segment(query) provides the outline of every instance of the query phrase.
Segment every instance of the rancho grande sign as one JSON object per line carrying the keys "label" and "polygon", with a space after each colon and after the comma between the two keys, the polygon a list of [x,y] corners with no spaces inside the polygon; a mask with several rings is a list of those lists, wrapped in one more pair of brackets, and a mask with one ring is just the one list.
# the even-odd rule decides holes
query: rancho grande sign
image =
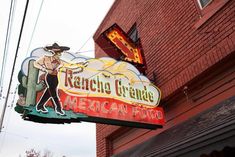
{"label": "rancho grande sign", "polygon": [[112,76],[109,76],[107,80],[103,77],[98,75],[91,78],[85,78],[76,73],[71,70],[66,69],[66,73],[60,73],[60,79],[62,83],[60,84],[60,88],[72,94],[86,94],[103,97],[104,96],[114,98],[119,100],[123,100],[125,102],[140,104],[145,104],[150,106],[154,106],[158,103],[159,99],[159,95],[156,95],[153,90],[152,90],[145,85],[137,87],[139,83],[141,82],[137,83],[136,87],[131,86],[129,82],[127,80],[119,79],[115,79],[109,78]]}
{"label": "rancho grande sign", "polygon": [[110,57],[94,58],[89,58],[68,52],[69,48],[64,46],[60,46],[56,43],[51,46],[36,49],[32,52],[30,57],[25,59],[22,64],[21,71],[19,72],[18,79],[20,83],[19,88],[19,97],[15,110],[23,115],[23,119],[43,123],[66,123],[84,121],[109,124],[154,129],[160,127],[164,124],[164,113],[162,108],[158,107],[161,95],[161,91],[136,69],[132,64],[122,61],[118,61]]}

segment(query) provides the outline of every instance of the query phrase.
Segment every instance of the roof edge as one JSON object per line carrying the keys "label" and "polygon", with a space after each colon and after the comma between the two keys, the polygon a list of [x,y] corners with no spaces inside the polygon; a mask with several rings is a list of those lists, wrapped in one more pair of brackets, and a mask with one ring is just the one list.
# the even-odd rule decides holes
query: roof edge
{"label": "roof edge", "polygon": [[94,41],[98,38],[101,32],[102,28],[105,24],[107,21],[107,20],[115,9],[120,2],[120,0],[115,0],[113,4],[112,5],[104,18],[98,27],[93,36]]}

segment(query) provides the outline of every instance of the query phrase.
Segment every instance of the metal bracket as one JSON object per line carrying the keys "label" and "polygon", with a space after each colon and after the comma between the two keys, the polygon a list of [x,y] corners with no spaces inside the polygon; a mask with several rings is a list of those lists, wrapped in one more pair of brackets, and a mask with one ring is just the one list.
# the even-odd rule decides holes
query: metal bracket
{"label": "metal bracket", "polygon": [[153,71],[152,74],[152,79],[148,79],[155,84],[156,84],[157,77],[155,71]]}

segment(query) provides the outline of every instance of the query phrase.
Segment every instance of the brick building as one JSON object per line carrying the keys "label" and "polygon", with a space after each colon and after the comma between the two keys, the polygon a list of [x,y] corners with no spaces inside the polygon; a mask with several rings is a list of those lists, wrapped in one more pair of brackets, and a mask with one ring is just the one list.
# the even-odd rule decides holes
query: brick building
{"label": "brick building", "polygon": [[163,128],[154,130],[131,128],[111,125],[97,124],[97,157],[112,156],[130,157],[147,156],[165,156],[206,157],[210,156],[217,157],[228,156],[234,153],[235,145],[235,0],[190,0],[186,1],[168,0],[116,0],[97,30],[93,38],[96,43],[96,57],[106,56],[109,50],[98,40],[102,33],[115,23],[119,25],[125,32],[134,32],[134,34],[128,33],[132,39],[138,38],[140,39],[146,63],[145,70],[145,74],[162,90],[162,98],[160,104],[164,109],[166,117],[166,123]]}

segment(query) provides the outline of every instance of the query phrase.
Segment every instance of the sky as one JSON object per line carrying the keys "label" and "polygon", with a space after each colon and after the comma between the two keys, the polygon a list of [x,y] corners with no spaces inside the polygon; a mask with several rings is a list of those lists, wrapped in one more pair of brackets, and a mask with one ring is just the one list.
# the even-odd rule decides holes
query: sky
{"label": "sky", "polygon": [[[4,121],[4,127],[0,135],[0,157],[18,157],[19,155],[24,156],[26,150],[33,148],[42,152],[46,149],[51,151],[55,157],[61,157],[64,155],[67,157],[92,157],[96,156],[96,145],[95,124],[82,122],[83,123],[61,124],[39,124],[22,120],[19,114],[14,111],[14,107],[19,96],[15,92],[17,89],[17,75],[20,69],[21,64],[25,58],[29,56],[30,52],[36,48],[45,46],[57,42],[61,45],[69,46],[71,52],[79,52],[83,55],[94,57],[94,44],[92,37],[104,17],[110,8],[114,1],[114,0],[34,0],[30,0],[24,28],[21,40],[14,73]],[[2,96],[0,99],[0,113],[2,113],[3,104],[6,102],[7,89],[10,81],[10,76],[21,24],[26,0],[15,0],[14,11],[9,43],[6,60],[6,69],[2,71],[4,78],[2,82],[3,91]],[[3,57],[7,26],[8,16],[11,0],[0,0],[0,65],[3,66]],[[38,17],[39,10],[41,10],[39,15]]]}

